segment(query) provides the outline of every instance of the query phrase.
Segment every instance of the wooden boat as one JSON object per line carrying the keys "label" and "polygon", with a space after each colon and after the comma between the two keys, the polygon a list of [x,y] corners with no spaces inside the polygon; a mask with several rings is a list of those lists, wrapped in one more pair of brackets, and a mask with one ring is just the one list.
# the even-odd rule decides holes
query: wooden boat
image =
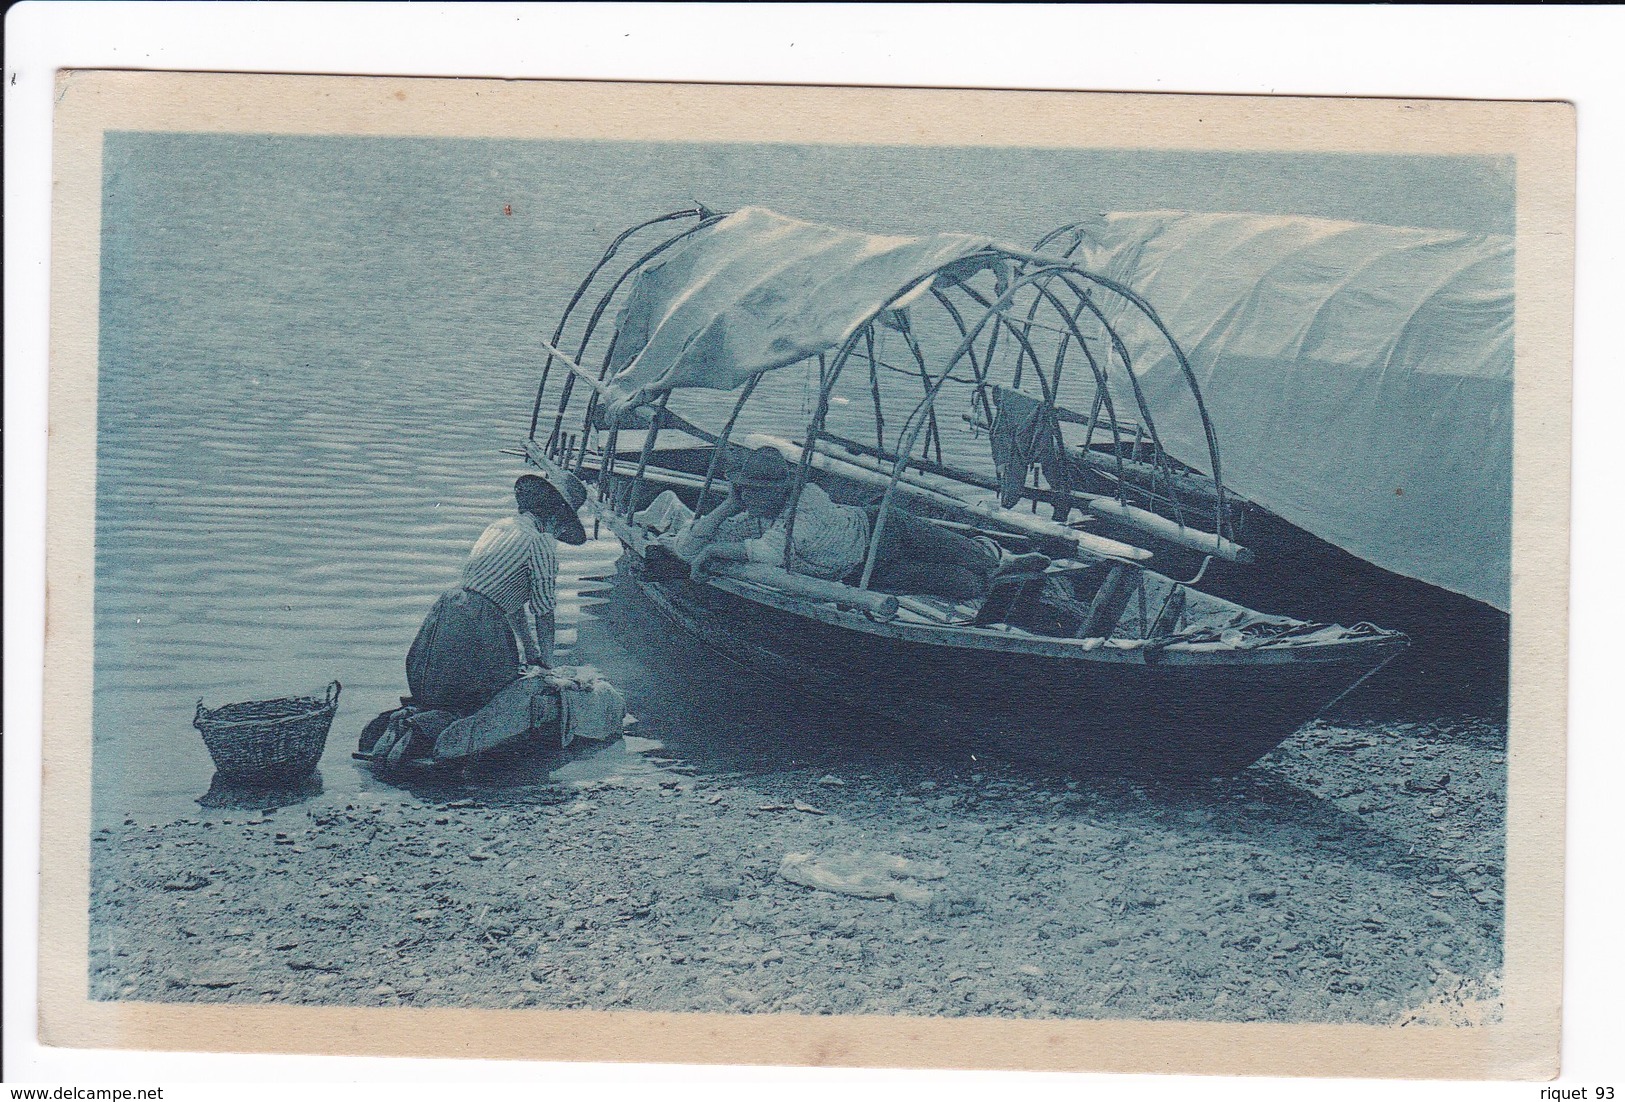
{"label": "wooden boat", "polygon": [[[702,644],[843,708],[879,718],[878,734],[1095,770],[1183,774],[1229,772],[1250,764],[1401,651],[1406,637],[1364,623],[1348,628],[1256,613],[1155,569],[1158,546],[1243,565],[1252,554],[1236,540],[1220,471],[1217,436],[1187,363],[1182,393],[1144,393],[1132,369],[1136,349],[1096,304],[1103,295],[1125,300],[1154,338],[1184,357],[1149,304],[1071,261],[1015,250],[975,236],[877,237],[747,209],[727,216],[695,208],[633,227],[617,238],[575,294],[553,334],[522,455],[541,470],[570,469],[591,485],[593,512],[625,545],[622,574],[672,623]],[[795,465],[788,526],[809,481],[838,502],[879,508],[864,564],[839,582],[807,577],[792,562],[729,564],[697,578],[677,555],[671,528],[725,499],[730,465],[742,449],[774,447]],[[929,594],[880,592],[874,573],[881,525],[900,508],[1019,553],[1037,551],[1054,560],[1044,571],[1005,579],[983,599],[961,604]],[[1160,417],[1196,417],[1210,445],[1206,523],[1184,512],[1164,516],[1119,494],[1080,491],[1052,459],[1094,442],[1125,488],[1132,470],[1158,487],[1189,486],[1199,476],[1158,447],[1155,425]],[[1069,362],[1094,389],[1087,414],[1062,409],[1056,399]],[[808,417],[786,429],[783,399],[764,396],[799,377],[804,381]],[[635,237],[647,246],[628,263],[618,257]]]}

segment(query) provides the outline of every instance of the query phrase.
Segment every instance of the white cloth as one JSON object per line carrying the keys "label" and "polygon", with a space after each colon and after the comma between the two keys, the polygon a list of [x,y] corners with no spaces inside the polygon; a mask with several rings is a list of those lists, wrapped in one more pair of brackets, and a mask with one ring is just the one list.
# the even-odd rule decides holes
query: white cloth
{"label": "white cloth", "polygon": [[931,903],[932,891],[912,881],[919,880],[940,880],[947,875],[945,868],[936,862],[914,861],[897,855],[868,853],[835,853],[820,855],[805,853],[788,853],[781,861],[780,876],[789,882],[813,889],[865,898],[894,898],[902,902],[925,904]]}
{"label": "white cloth", "polygon": [[938,234],[920,238],[875,235],[799,221],[759,208],[745,208],[689,235],[633,279],[619,322],[607,388],[607,406],[617,412],[631,409],[664,390],[688,387],[732,390],[761,371],[778,369],[839,346],[860,326],[909,287],[925,288],[940,267],[982,251],[990,239],[960,234]]}
{"label": "white cloth", "polygon": [[626,712],[625,697],[592,666],[555,668],[546,674],[548,682],[559,693],[561,746],[567,747],[578,739],[605,741],[621,733]]}
{"label": "white cloth", "polygon": [[685,505],[674,491],[669,489],[661,492],[646,508],[633,514],[632,522],[653,534],[670,534],[682,531],[694,518],[694,512]]}

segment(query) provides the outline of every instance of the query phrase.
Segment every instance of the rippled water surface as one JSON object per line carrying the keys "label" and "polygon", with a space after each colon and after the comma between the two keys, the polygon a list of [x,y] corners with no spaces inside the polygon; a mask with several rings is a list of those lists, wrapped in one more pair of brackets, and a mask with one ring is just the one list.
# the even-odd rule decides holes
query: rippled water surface
{"label": "rippled water surface", "polygon": [[[627,224],[701,200],[722,210],[757,202],[792,214],[893,232],[976,230],[1025,244],[1052,226],[1102,208],[1259,209],[1261,193],[1277,211],[1504,231],[1510,184],[1504,167],[1483,161],[958,150],[826,149],[114,134],[106,142],[100,346],[94,784],[98,817],[183,808],[208,787],[212,767],[190,722],[199,697],[210,704],[312,691],[337,678],[345,687],[322,771],[329,792],[373,784],[348,758],[360,725],[404,691],[404,652],[433,597],[456,579],[466,549],[488,521],[509,509],[518,461],[501,453],[525,434],[537,368],[535,336],[549,333],[561,304],[610,237]],[[611,573],[618,548],[602,540],[562,556],[560,657],[604,663],[658,708],[658,678],[638,668],[592,613],[594,578]],[[789,384],[764,405],[794,425],[805,397]]]}

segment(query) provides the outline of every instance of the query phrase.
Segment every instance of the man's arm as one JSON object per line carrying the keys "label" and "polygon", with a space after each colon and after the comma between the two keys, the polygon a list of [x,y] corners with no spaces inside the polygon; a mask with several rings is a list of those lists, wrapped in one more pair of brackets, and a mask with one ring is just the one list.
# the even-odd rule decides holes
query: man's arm
{"label": "man's arm", "polygon": [[786,534],[782,525],[776,522],[759,536],[745,541],[727,541],[712,543],[704,546],[691,562],[693,578],[700,578],[710,563],[718,560],[753,563],[777,566],[783,561]]}
{"label": "man's arm", "polygon": [[674,549],[678,556],[692,562],[696,556],[714,540],[722,524],[742,511],[743,507],[735,490],[730,488],[729,496],[709,513],[695,519],[675,540]]}
{"label": "man's arm", "polygon": [[700,547],[689,560],[691,565],[691,576],[697,579],[703,575],[712,563],[718,561],[747,562],[751,561],[750,548],[746,542],[734,541],[726,541],[706,544]]}

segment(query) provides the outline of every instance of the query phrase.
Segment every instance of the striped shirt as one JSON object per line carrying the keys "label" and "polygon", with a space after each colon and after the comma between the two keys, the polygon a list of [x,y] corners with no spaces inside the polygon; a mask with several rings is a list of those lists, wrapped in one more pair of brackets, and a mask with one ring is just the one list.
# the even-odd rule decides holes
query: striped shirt
{"label": "striped shirt", "polygon": [[492,600],[511,618],[517,616],[528,602],[536,616],[545,617],[554,610],[557,567],[556,541],[552,535],[539,529],[530,513],[504,517],[489,525],[474,545],[462,573],[462,586]]}
{"label": "striped shirt", "polygon": [[[862,508],[834,503],[818,485],[809,483],[804,486],[795,514],[793,567],[798,572],[829,580],[840,579],[865,561],[870,533],[867,512]],[[770,523],[759,537],[744,541],[749,561],[776,566],[783,566],[789,509]]]}

